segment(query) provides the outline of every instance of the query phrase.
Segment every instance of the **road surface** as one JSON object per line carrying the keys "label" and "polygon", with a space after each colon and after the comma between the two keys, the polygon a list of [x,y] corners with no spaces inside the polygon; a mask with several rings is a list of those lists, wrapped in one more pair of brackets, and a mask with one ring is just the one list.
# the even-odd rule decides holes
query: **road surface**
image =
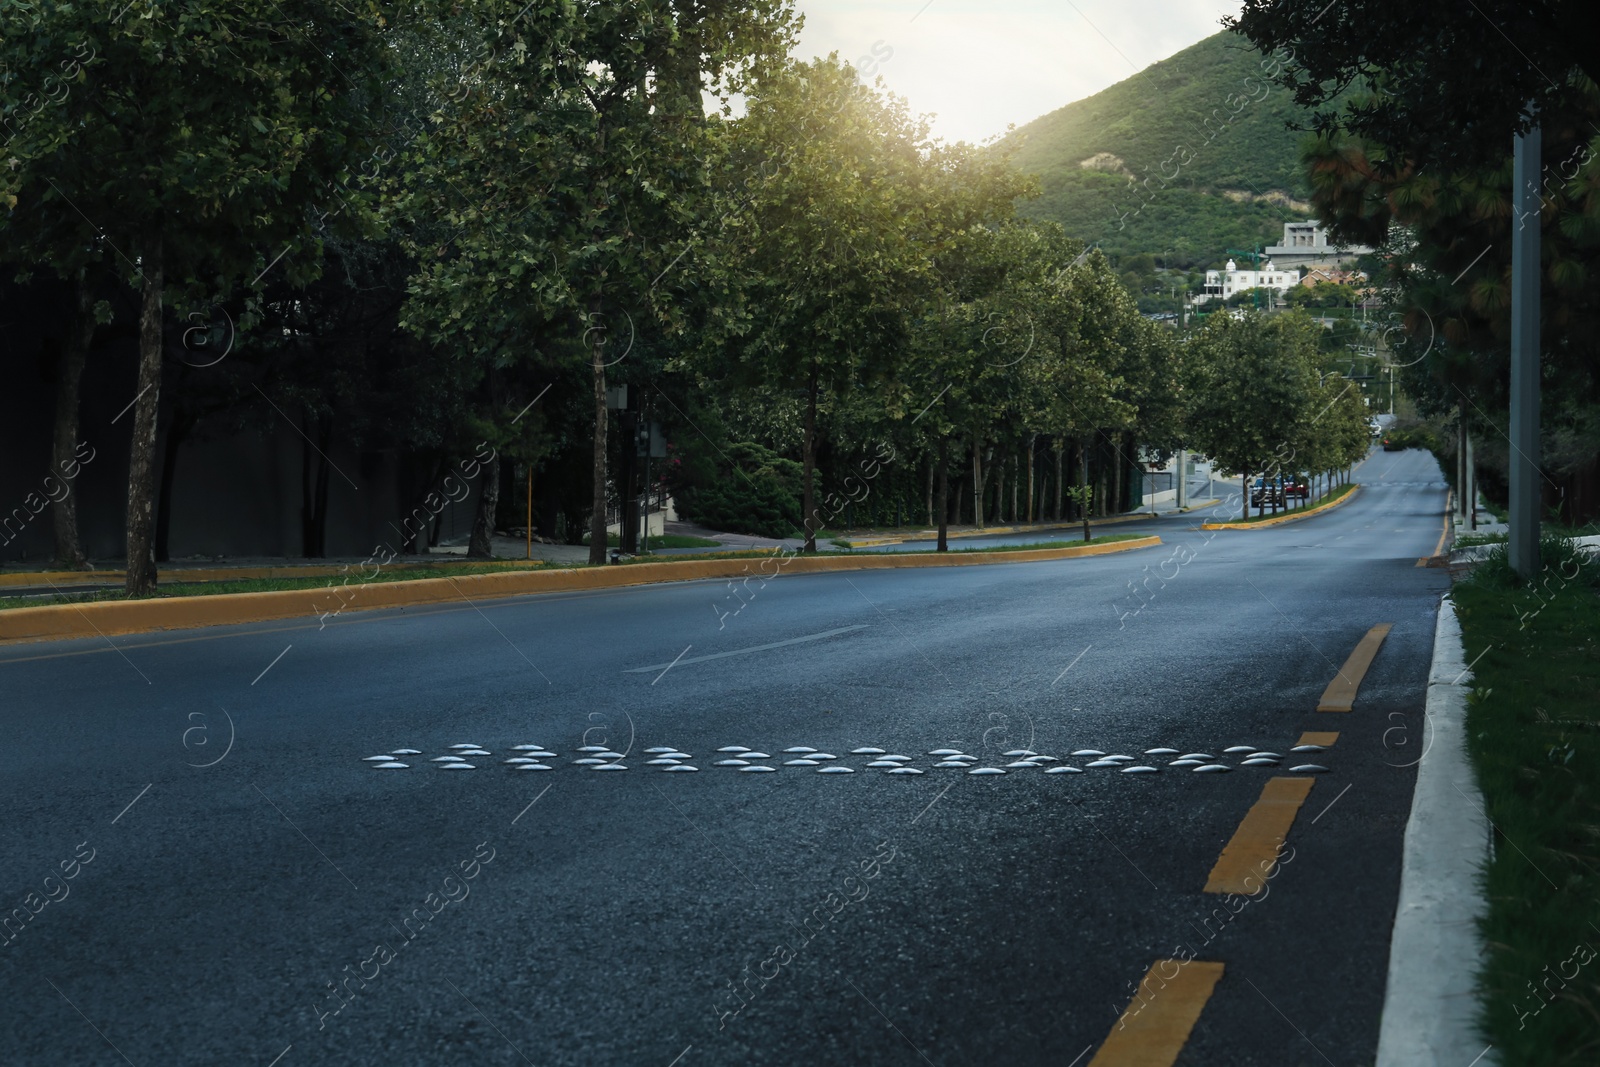
{"label": "road surface", "polygon": [[[1360,468],[1361,495],[1329,513],[1267,531],[1206,533],[1193,515],[1160,522],[1160,549],[1037,564],[782,576],[761,586],[698,582],[224,629],[0,648],[5,773],[0,990],[9,1011],[6,1064],[746,1064],[1103,1064],[1140,1062],[1127,1034],[1192,1017],[1175,1051],[1179,1065],[1363,1064],[1373,1057],[1429,658],[1442,572],[1416,566],[1440,541],[1445,488],[1429,455],[1378,452]],[[1252,897],[1204,891],[1274,778],[1306,783],[1279,859]],[[1364,634],[1392,625],[1347,715],[1314,710]],[[1086,748],[1132,756],[1157,774],[1087,767]],[[727,745],[760,750],[771,773],[715,765]],[[1232,770],[1198,774],[1149,748],[1205,753]],[[625,772],[572,764],[585,744],[624,754]],[[515,745],[547,745],[551,771],[512,771]],[[432,761],[466,743],[493,753],[453,772]],[[855,748],[882,748],[924,774],[891,774]],[[1004,775],[933,767],[946,747]],[[1284,754],[1280,766],[1242,767],[1234,745]],[[1306,731],[1339,734],[1324,753],[1288,753]],[[840,756],[817,767],[784,766],[794,747]],[[686,773],[647,764],[665,746],[689,754]],[[404,770],[362,761],[403,749]],[[1057,761],[1012,769],[1016,749]],[[1290,773],[1303,758],[1328,771]]]}

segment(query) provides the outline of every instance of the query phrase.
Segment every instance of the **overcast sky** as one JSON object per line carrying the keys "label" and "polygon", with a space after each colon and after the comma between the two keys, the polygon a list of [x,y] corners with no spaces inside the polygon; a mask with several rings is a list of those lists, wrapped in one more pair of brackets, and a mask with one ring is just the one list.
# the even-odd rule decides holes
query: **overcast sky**
{"label": "overcast sky", "polygon": [[914,111],[937,114],[935,131],[947,140],[981,141],[1096,92],[1222,29],[1219,20],[1240,10],[1239,0],[794,0],[806,20],[797,54],[802,60],[834,52],[860,67],[877,52],[877,71],[890,91],[907,99]]}

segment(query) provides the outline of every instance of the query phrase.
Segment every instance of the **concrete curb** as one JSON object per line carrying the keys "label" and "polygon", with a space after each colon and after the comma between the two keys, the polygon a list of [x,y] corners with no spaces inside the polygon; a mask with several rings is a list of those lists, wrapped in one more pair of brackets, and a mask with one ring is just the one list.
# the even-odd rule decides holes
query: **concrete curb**
{"label": "concrete curb", "polygon": [[1125,541],[1058,548],[996,552],[888,554],[818,557],[764,553],[764,559],[681,560],[587,569],[539,569],[367,584],[358,583],[312,589],[43,606],[0,610],[0,643],[91,637],[244,624],[295,618],[308,619],[355,611],[473,601],[541,593],[590,590],[712,578],[770,579],[786,572],[795,573],[1034,562],[1116,553],[1162,544],[1158,535]]}
{"label": "concrete curb", "polygon": [[1259,520],[1248,523],[1227,522],[1202,524],[1201,529],[1208,530],[1250,530],[1270,527],[1300,520],[1337,507],[1356,497],[1361,489],[1360,483],[1355,483],[1349,492],[1335,500],[1287,515]]}
{"label": "concrete curb", "polygon": [[1483,952],[1476,921],[1488,910],[1479,880],[1491,846],[1490,827],[1466,749],[1466,699],[1470,686],[1460,628],[1451,600],[1444,598],[1439,611],[1425,709],[1425,745],[1404,840],[1401,883],[1393,933],[1376,1064],[1380,1067],[1490,1067],[1492,1055],[1478,1059],[1486,1050],[1475,1029],[1477,1001],[1475,982]]}

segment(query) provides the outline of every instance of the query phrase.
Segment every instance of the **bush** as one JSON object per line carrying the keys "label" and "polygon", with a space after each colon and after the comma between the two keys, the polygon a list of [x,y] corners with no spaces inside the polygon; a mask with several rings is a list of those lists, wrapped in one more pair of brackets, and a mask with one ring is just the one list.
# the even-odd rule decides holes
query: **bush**
{"label": "bush", "polygon": [[729,444],[719,458],[725,462],[685,464],[678,468],[680,480],[673,488],[678,513],[686,519],[719,531],[778,538],[795,536],[801,525],[802,465],[754,443]]}

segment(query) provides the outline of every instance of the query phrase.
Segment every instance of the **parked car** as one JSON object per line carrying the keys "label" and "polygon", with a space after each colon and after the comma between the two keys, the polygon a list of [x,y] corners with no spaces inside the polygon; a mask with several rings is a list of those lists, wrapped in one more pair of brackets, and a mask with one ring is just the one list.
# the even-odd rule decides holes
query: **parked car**
{"label": "parked car", "polygon": [[1255,481],[1251,496],[1251,506],[1260,507],[1283,506],[1286,501],[1283,480],[1279,478],[1265,479],[1259,476]]}
{"label": "parked car", "polygon": [[1302,474],[1287,477],[1284,488],[1286,496],[1302,499],[1308,499],[1310,495],[1310,483],[1309,476]]}
{"label": "parked car", "polygon": [[1407,447],[1404,442],[1397,437],[1392,435],[1386,435],[1382,441],[1382,447],[1384,451],[1402,451]]}

